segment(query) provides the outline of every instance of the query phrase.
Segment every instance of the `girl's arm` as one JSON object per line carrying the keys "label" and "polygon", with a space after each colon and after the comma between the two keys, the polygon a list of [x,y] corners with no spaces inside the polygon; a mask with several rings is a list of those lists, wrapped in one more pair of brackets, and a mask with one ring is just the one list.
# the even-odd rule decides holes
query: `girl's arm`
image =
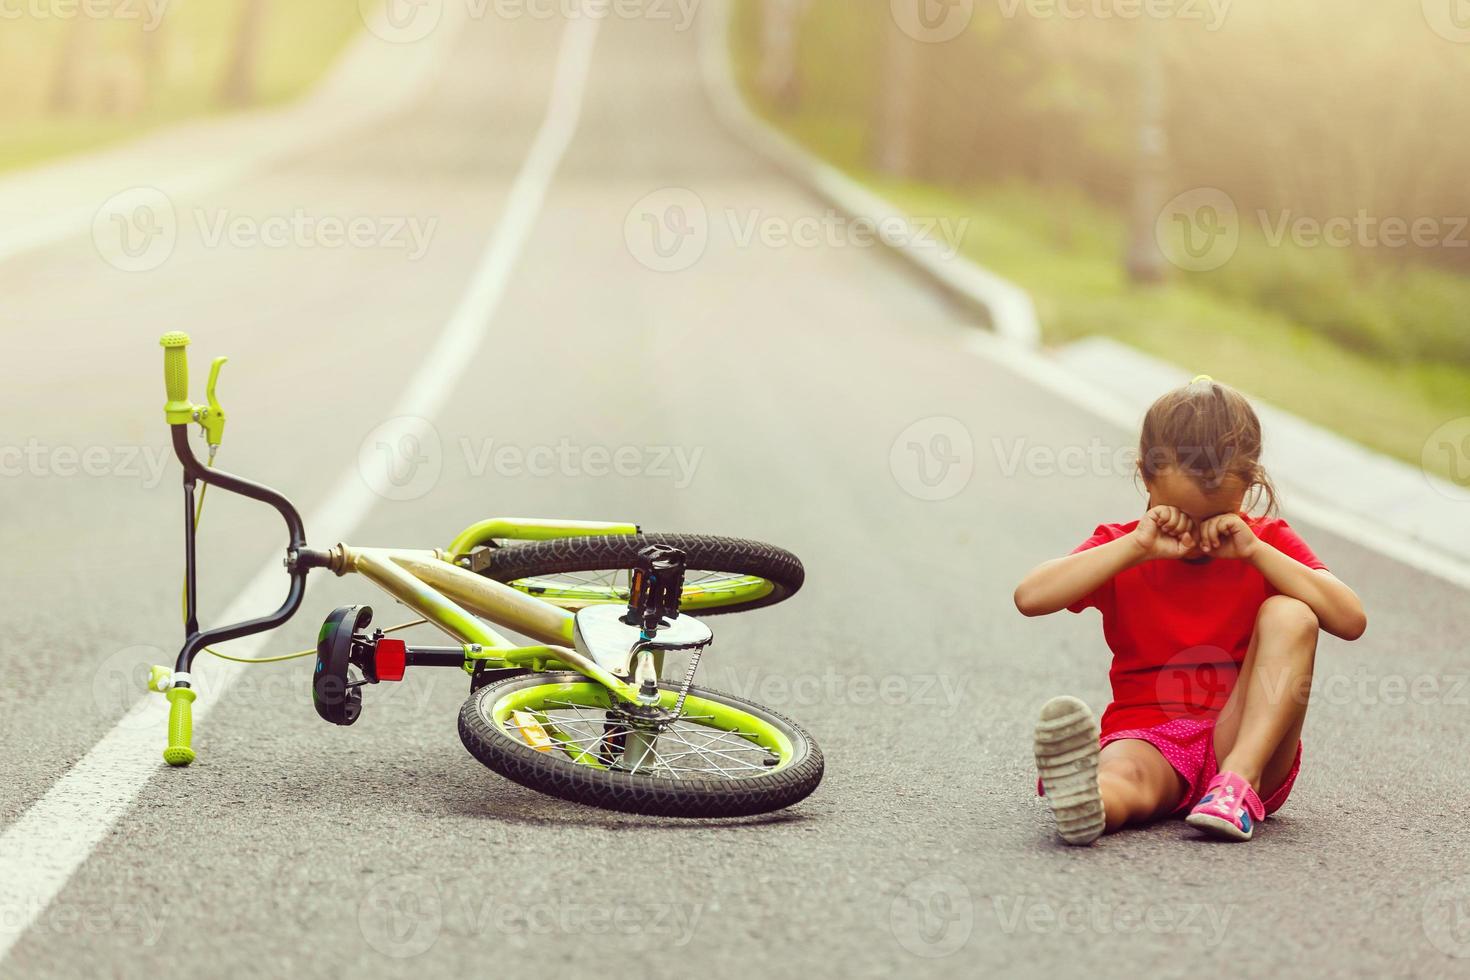
{"label": "girl's arm", "polygon": [[1112,542],[1042,564],[1026,576],[1015,591],[1014,600],[1019,612],[1028,617],[1049,615],[1064,609],[1091,594],[1122,571],[1156,558],[1179,558],[1194,547],[1194,523],[1177,508],[1157,507],[1147,513],[1135,531]]}
{"label": "girl's arm", "polygon": [[1329,572],[1310,568],[1258,538],[1238,515],[1223,515],[1205,522],[1200,531],[1202,550],[1218,558],[1235,558],[1250,562],[1278,592],[1306,603],[1315,613],[1322,628],[1333,635],[1349,641],[1357,640],[1366,631],[1367,618],[1361,601],[1354,591]]}

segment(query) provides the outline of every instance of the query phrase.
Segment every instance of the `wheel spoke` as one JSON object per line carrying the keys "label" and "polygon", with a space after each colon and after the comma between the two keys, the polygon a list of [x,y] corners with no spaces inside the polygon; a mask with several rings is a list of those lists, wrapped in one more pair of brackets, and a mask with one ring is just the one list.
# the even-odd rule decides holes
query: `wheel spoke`
{"label": "wheel spoke", "polygon": [[[555,757],[564,764],[613,769],[638,776],[679,780],[742,780],[769,773],[782,755],[759,741],[760,736],[747,725],[731,727],[718,723],[713,713],[684,716],[661,724],[651,724],[624,716],[614,707],[579,700],[597,701],[606,695],[600,688],[585,683],[576,691],[560,685],[548,685],[544,698],[521,701],[519,710],[530,712],[548,731],[560,750]],[[508,716],[500,729],[518,743],[535,747],[531,738]]]}

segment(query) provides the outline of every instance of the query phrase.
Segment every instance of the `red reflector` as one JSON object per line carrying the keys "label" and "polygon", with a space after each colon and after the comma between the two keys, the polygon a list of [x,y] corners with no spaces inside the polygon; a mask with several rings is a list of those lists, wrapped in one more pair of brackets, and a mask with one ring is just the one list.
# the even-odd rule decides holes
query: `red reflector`
{"label": "red reflector", "polygon": [[406,644],[405,640],[384,638],[379,640],[376,645],[375,658],[376,670],[379,681],[401,681],[404,676],[406,667]]}

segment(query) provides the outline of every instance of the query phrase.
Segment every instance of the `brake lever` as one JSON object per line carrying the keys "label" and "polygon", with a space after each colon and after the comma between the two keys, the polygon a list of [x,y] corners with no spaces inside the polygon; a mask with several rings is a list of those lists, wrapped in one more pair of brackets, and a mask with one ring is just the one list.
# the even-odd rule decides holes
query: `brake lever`
{"label": "brake lever", "polygon": [[229,357],[221,356],[215,358],[212,363],[206,389],[207,405],[199,409],[196,417],[202,429],[210,449],[211,458],[221,444],[226,421],[226,415],[217,398],[216,389],[221,369]]}

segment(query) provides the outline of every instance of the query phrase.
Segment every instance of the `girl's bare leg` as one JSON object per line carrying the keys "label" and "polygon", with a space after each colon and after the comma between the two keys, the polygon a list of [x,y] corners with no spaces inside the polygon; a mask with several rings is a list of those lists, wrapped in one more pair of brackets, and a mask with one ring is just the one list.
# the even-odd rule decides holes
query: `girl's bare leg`
{"label": "girl's bare leg", "polygon": [[1137,739],[1123,739],[1111,743],[1103,749],[1099,758],[1098,784],[1103,798],[1106,833],[1112,833],[1131,823],[1144,823],[1166,816],[1175,810],[1183,800],[1185,783],[1160,752],[1151,744]]}
{"label": "girl's bare leg", "polygon": [[1261,606],[1253,638],[1235,687],[1219,717],[1215,731],[1215,752],[1221,771],[1233,771],[1249,782],[1263,800],[1283,785],[1292,768],[1307,709],[1320,625],[1309,605],[1287,596],[1272,596]]}

